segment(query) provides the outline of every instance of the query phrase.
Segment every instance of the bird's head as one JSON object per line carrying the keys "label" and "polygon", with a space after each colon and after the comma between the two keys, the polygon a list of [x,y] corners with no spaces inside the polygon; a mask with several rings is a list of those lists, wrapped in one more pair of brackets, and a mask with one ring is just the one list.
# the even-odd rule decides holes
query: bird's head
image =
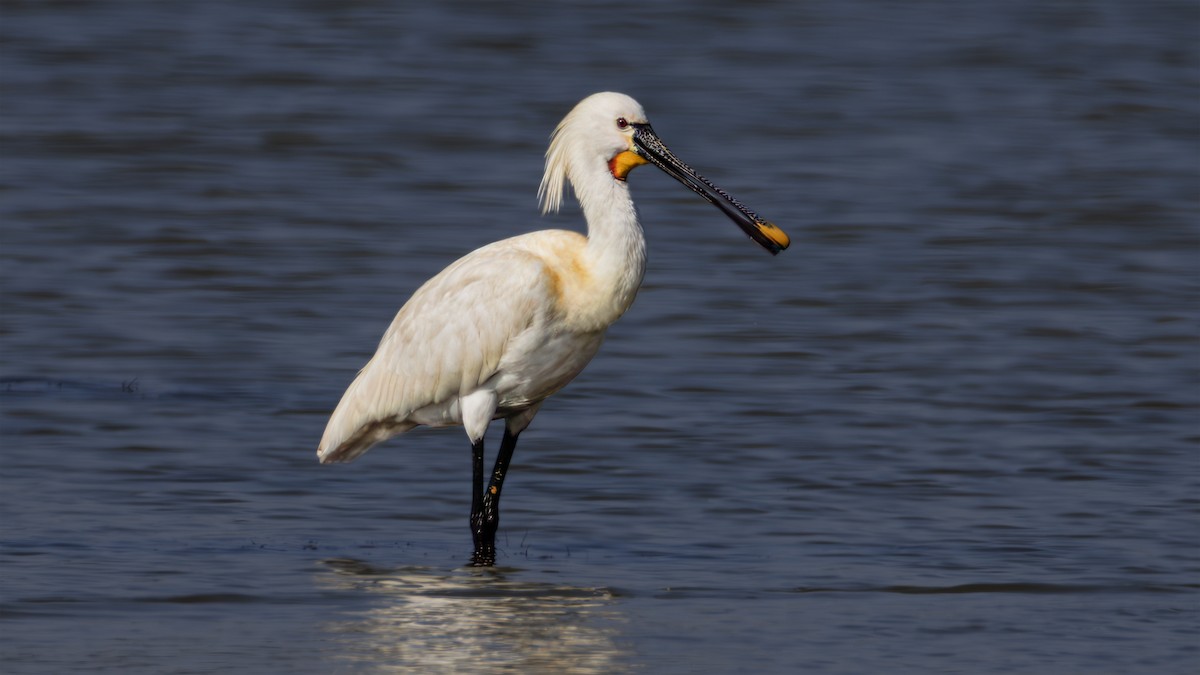
{"label": "bird's head", "polygon": [[647,123],[645,114],[640,104],[629,96],[613,92],[600,92],[584,99],[556,126],[546,157],[546,169],[539,192],[543,213],[556,212],[561,205],[567,181],[571,183],[578,192],[587,180],[596,180],[604,176],[598,169],[607,166],[610,178],[623,181],[633,167],[648,162],[634,151],[634,125]]}
{"label": "bird's head", "polygon": [[600,92],[584,99],[556,126],[546,157],[545,171],[538,193],[543,213],[556,212],[561,205],[566,183],[570,182],[578,194],[589,186],[588,181],[625,181],[630,171],[638,165],[652,163],[719,208],[760,245],[773,254],[785,249],[790,243],[787,235],[776,226],[760,217],[677,158],[654,133],[640,104],[628,95],[612,92]]}

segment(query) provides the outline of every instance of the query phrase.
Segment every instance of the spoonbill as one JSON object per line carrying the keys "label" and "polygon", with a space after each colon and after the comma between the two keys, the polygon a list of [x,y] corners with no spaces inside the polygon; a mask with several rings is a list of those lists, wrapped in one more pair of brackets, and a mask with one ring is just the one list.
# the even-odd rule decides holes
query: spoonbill
{"label": "spoonbill", "polygon": [[[545,400],[577,376],[598,351],[607,329],[631,306],[645,272],[645,240],[626,180],[632,168],[651,162],[723,211],[756,242],[774,255],[788,246],[789,237],[678,159],[655,134],[640,104],[625,94],[602,92],[583,99],[553,131],[538,194],[543,214],[559,210],[569,181],[587,222],[587,237],[574,231],[544,230],[501,240],[465,255],[418,288],[395,316],[373,356],[349,386],[329,420],[317,451],[321,463],[350,462],[378,443],[422,425],[433,427],[463,425],[471,445],[473,491],[469,522],[474,544],[472,566],[494,566],[501,489],[518,439]],[[491,475],[484,486],[484,438],[490,420],[504,419],[504,432]]]}

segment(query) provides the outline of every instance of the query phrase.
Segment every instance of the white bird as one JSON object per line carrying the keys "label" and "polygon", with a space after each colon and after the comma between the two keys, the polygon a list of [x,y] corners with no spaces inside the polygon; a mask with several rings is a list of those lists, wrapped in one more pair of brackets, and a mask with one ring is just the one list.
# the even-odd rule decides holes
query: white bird
{"label": "white bird", "polygon": [[[473,566],[493,566],[500,492],[518,438],[545,400],[577,376],[599,349],[607,328],[629,308],[641,284],[645,268],[645,240],[625,177],[636,166],[651,162],[724,211],[754,240],[774,254],[788,246],[788,237],[677,159],[655,135],[640,105],[629,96],[605,91],[585,98],[559,124],[552,135],[539,192],[543,213],[559,210],[569,180],[587,222],[587,236],[564,230],[537,231],[496,242],[465,255],[421,286],[395,316],[373,356],[350,385],[329,420],[317,452],[321,463],[349,462],[382,441],[422,425],[434,427],[463,425],[472,447],[473,491],[470,524],[474,541]],[[483,468],[484,435],[491,419],[505,419],[505,431],[492,473],[485,490]]]}

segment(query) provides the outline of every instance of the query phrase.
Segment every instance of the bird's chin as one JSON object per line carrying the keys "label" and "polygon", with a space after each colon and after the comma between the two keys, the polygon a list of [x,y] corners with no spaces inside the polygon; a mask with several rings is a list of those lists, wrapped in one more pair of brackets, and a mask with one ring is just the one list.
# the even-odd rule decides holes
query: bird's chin
{"label": "bird's chin", "polygon": [[638,166],[649,163],[648,160],[635,152],[630,150],[625,150],[612,157],[608,162],[610,173],[616,180],[624,182],[632,169]]}

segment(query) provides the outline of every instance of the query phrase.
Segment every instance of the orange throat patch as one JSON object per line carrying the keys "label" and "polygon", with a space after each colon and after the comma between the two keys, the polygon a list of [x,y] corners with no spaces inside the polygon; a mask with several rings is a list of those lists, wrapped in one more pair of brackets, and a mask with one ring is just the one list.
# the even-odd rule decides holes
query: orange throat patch
{"label": "orange throat patch", "polygon": [[610,172],[614,178],[621,181],[625,181],[628,174],[634,167],[649,163],[647,160],[632,151],[627,150],[621,152],[614,156],[608,161]]}

